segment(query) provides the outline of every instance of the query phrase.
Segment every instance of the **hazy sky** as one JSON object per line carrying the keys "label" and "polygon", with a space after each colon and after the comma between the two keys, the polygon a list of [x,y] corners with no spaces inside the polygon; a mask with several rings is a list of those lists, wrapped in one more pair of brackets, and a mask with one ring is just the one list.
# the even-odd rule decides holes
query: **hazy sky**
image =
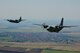
{"label": "hazy sky", "polygon": [[[32,27],[35,27],[31,24],[34,23],[38,23],[42,24],[40,23],[45,23],[53,25],[55,25],[59,24],[62,17],[63,17],[65,18],[64,25],[75,25],[80,26],[80,0],[0,0],[0,30],[4,28],[10,28],[10,30],[16,31],[17,29],[13,29],[15,28],[19,28],[18,29],[18,31],[24,31],[22,30],[27,29],[27,31],[32,31],[33,29]],[[8,21],[4,20],[5,19],[13,19],[11,18],[15,19],[17,19],[21,16],[25,19],[27,20],[18,24],[9,23]],[[42,29],[40,30],[36,30],[38,31],[42,31]],[[38,27],[37,25],[34,29],[36,29],[36,27]],[[30,27],[29,29],[27,28]],[[9,29],[5,29],[8,30],[9,30]]]}
{"label": "hazy sky", "polygon": [[40,19],[46,19],[59,18],[63,17],[68,18],[73,18],[71,19],[76,18],[78,18],[76,19],[80,18],[80,0],[0,0],[0,18],[8,18],[8,17],[12,18],[10,17],[15,18],[19,18],[19,16],[21,16],[25,18]]}

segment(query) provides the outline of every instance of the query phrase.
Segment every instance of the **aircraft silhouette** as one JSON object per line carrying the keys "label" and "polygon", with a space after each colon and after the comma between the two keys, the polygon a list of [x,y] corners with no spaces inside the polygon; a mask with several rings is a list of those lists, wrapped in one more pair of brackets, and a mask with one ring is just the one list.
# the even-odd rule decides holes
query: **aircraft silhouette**
{"label": "aircraft silhouette", "polygon": [[62,17],[61,22],[60,24],[55,26],[55,27],[44,24],[46,23],[40,24],[33,24],[36,25],[41,26],[45,29],[50,32],[57,32],[57,33],[61,31],[63,28],[70,27],[77,27],[75,26],[63,26],[64,17],[63,19]]}
{"label": "aircraft silhouette", "polygon": [[12,23],[21,23],[19,22],[23,21],[21,16],[20,15],[20,19],[16,20],[7,19],[7,21],[11,22]]}

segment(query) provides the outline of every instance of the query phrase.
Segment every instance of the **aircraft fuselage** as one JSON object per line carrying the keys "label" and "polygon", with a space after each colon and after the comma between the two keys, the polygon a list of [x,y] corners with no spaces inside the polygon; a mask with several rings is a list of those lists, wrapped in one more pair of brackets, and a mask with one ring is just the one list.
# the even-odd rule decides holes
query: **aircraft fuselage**
{"label": "aircraft fuselage", "polygon": [[52,32],[58,32],[63,29],[63,27],[59,27],[59,26],[54,27],[50,26],[51,27],[47,28],[47,31]]}
{"label": "aircraft fuselage", "polygon": [[17,20],[7,20],[10,22],[15,23],[19,23],[21,21]]}

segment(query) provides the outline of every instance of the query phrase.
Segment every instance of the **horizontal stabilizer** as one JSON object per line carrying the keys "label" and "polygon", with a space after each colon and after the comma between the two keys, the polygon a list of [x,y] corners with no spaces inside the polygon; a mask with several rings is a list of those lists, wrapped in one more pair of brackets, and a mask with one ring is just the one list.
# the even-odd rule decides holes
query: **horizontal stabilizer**
{"label": "horizontal stabilizer", "polygon": [[21,21],[26,21],[26,19],[22,19]]}

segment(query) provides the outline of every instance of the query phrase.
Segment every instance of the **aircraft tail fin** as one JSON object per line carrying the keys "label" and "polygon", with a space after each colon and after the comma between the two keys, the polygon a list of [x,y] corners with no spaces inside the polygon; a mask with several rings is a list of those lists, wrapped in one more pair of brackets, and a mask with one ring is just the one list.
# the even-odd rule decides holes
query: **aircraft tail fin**
{"label": "aircraft tail fin", "polygon": [[21,15],[19,21],[23,20],[22,19]]}
{"label": "aircraft tail fin", "polygon": [[63,19],[62,17],[61,21],[60,26],[63,26],[64,17]]}

